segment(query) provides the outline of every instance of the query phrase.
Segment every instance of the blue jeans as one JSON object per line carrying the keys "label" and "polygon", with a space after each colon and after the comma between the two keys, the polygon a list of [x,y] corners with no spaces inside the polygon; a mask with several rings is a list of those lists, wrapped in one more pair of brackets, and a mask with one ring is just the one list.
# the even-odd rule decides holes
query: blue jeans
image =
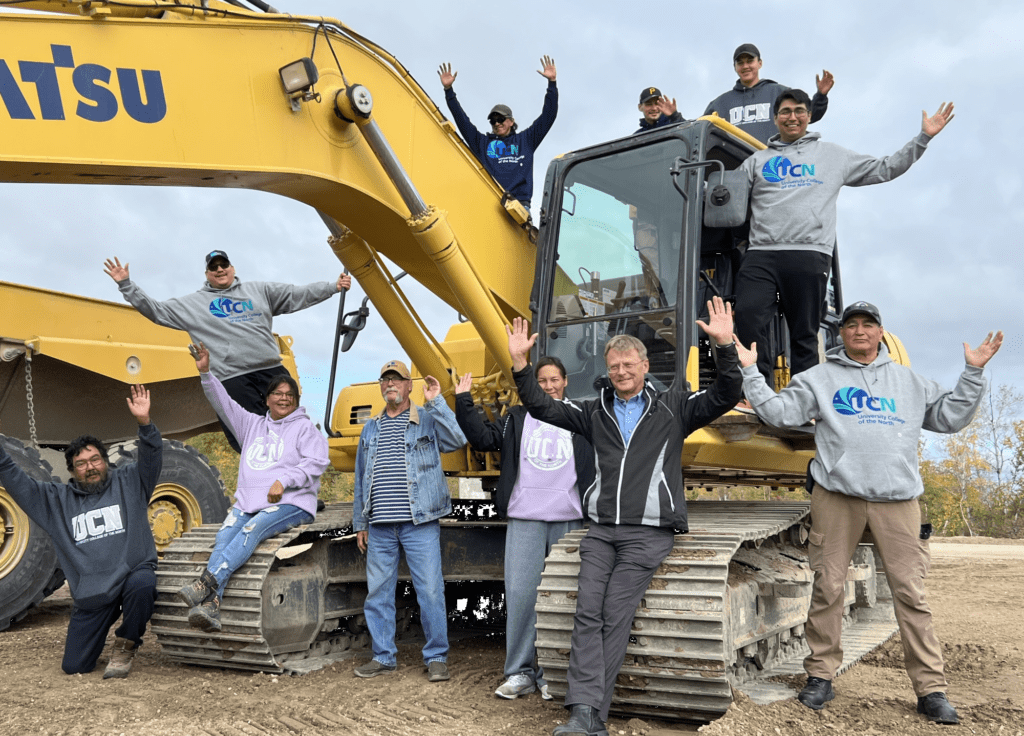
{"label": "blue jeans", "polygon": [[290,504],[279,504],[265,508],[254,514],[244,513],[236,507],[232,507],[216,537],[215,545],[210,557],[207,568],[218,583],[217,596],[223,597],[225,587],[232,574],[246,562],[261,542],[281,532],[313,521],[313,516],[302,509]]}
{"label": "blue jeans", "polygon": [[435,661],[446,662],[448,650],[447,623],[440,549],[440,523],[436,520],[418,525],[408,522],[393,524],[370,524],[368,530],[366,570],[368,594],[364,604],[364,613],[372,641],[373,659],[387,666],[396,666],[397,648],[395,644],[396,622],[396,591],[400,550],[404,550],[420,609],[420,617],[426,640],[422,651],[424,664]]}

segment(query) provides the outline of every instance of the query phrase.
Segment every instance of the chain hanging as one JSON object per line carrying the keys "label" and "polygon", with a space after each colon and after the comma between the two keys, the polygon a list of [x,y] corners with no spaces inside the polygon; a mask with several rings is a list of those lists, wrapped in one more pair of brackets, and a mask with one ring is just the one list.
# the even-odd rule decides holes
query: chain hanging
{"label": "chain hanging", "polygon": [[26,396],[28,415],[28,423],[30,439],[32,447],[38,450],[37,432],[34,405],[34,399],[32,377],[32,354],[31,350],[26,350],[25,357],[25,374]]}

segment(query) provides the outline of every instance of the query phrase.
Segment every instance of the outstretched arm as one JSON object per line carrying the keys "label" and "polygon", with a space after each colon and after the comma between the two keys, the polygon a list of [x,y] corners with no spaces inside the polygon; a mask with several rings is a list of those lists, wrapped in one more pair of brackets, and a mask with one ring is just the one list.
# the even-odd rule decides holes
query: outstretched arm
{"label": "outstretched arm", "polygon": [[139,450],[136,468],[140,479],[140,488],[144,498],[149,499],[154,491],[162,469],[162,457],[163,445],[160,433],[150,420],[150,393],[142,384],[131,386],[131,397],[127,399],[129,410],[139,423]]}

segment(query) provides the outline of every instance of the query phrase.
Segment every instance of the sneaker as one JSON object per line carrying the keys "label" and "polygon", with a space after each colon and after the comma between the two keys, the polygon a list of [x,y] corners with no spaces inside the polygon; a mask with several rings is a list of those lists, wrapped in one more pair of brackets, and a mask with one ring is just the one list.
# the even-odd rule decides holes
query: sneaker
{"label": "sneaker", "polygon": [[494,694],[499,697],[505,699],[512,700],[520,696],[535,692],[536,688],[535,682],[526,673],[517,673],[507,678],[498,688]]}
{"label": "sneaker", "polygon": [[554,699],[554,696],[550,694],[547,682],[540,687],[541,696],[544,701],[550,701]]}
{"label": "sneaker", "polygon": [[103,679],[116,678],[125,678],[129,675],[136,648],[134,642],[123,638],[117,637],[115,640],[109,662],[103,674]]}
{"label": "sneaker", "polygon": [[435,682],[446,681],[450,679],[450,674],[447,666],[445,662],[437,661],[431,661],[428,666],[428,682]]}
{"label": "sneaker", "polygon": [[354,673],[357,677],[366,678],[370,678],[382,675],[394,674],[397,670],[397,665],[386,665],[374,659],[354,669]]}
{"label": "sneaker", "polygon": [[808,677],[806,684],[799,694],[798,699],[802,704],[814,710],[820,710],[824,707],[825,703],[834,699],[835,695],[831,685],[831,681],[816,677]]}
{"label": "sneaker", "polygon": [[220,603],[220,599],[216,594],[213,597],[205,601],[200,605],[193,607],[189,612],[188,619],[191,626],[202,630],[208,633],[214,633],[222,630],[219,611]]}
{"label": "sneaker", "polygon": [[931,721],[942,724],[958,724],[958,715],[955,709],[949,702],[945,694],[941,692],[934,692],[918,699],[917,712],[925,715]]}

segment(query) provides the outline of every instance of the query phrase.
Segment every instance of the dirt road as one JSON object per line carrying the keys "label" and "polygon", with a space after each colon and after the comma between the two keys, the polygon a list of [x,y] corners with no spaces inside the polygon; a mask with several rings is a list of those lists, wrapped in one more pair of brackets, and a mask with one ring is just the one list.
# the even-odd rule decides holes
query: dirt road
{"label": "dirt road", "polygon": [[[398,674],[365,681],[351,676],[351,661],[302,677],[273,677],[167,663],[150,637],[138,656],[129,680],[101,680],[105,660],[89,675],[65,676],[59,668],[71,600],[55,597],[0,636],[0,734],[204,734],[224,736],[301,733],[305,736],[329,734],[424,736],[469,736],[479,734],[546,734],[566,716],[562,707],[533,695],[510,702],[497,700],[492,693],[499,681],[504,654],[503,640],[466,639],[453,643],[450,659],[453,680],[439,684],[428,684],[415,645],[403,646]],[[1024,545],[933,543],[933,566],[929,588],[938,631],[945,648],[950,698],[959,709],[963,724],[948,733],[1024,736],[1024,635],[1020,624],[1024,601]],[[818,714],[791,700],[758,707],[740,697],[724,718],[699,730],[708,736],[806,736],[810,734],[936,734],[939,727],[925,722],[914,712],[915,700],[904,671],[898,638],[836,680],[837,699]],[[659,736],[698,730],[694,725],[611,719],[609,734]]]}

